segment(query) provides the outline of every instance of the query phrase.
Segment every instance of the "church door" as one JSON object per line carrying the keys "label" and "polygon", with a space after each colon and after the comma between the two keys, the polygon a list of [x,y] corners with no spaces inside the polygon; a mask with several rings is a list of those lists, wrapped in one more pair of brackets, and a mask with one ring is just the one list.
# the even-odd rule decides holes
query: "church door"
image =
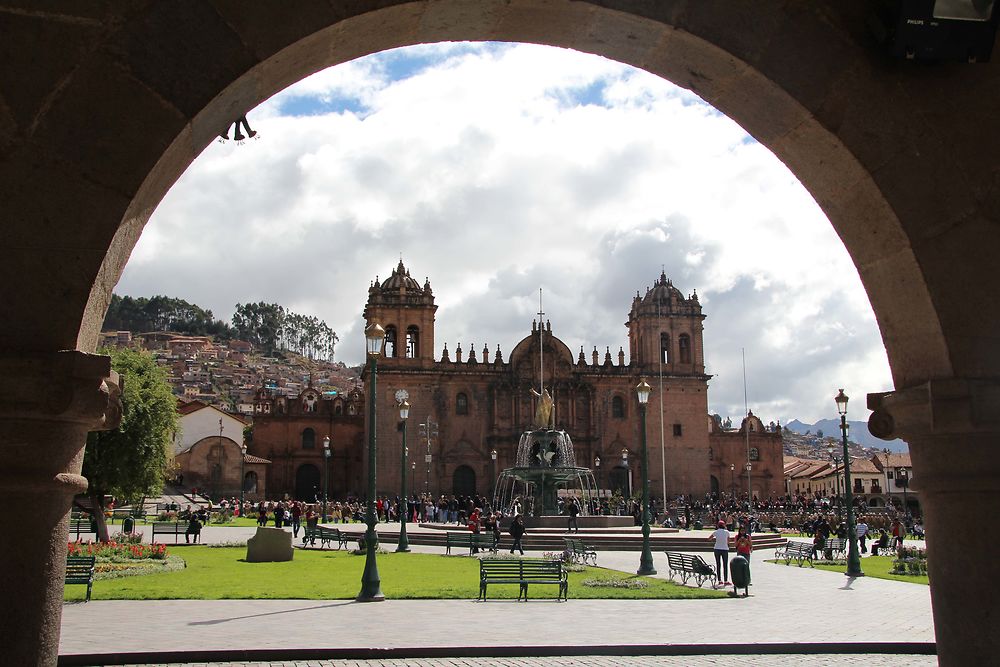
{"label": "church door", "polygon": [[612,492],[619,494],[626,498],[630,496],[629,469],[623,466],[617,466],[610,470],[609,481]]}
{"label": "church door", "polygon": [[315,466],[311,464],[303,464],[296,470],[295,499],[304,501],[313,502],[322,497],[322,492],[319,469]]}
{"label": "church door", "polygon": [[468,466],[462,465],[455,469],[453,476],[453,492],[456,496],[461,495],[471,495],[476,493],[476,476],[474,470]]}
{"label": "church door", "polygon": [[719,481],[716,476],[712,475],[710,479],[711,494],[715,497],[718,497],[719,491],[720,491],[719,486]]}

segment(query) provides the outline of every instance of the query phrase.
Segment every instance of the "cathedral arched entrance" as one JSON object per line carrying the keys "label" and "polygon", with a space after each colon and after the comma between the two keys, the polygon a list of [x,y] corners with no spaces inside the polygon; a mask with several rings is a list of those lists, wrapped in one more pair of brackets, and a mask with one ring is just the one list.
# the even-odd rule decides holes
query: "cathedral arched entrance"
{"label": "cathedral arched entrance", "polygon": [[[866,12],[862,0],[819,3],[760,3],[724,10],[711,3],[635,3],[628,0],[487,0],[471,4],[464,0],[359,0],[333,14],[316,5],[279,30],[265,8],[243,5],[237,22],[221,6],[209,5],[195,19],[180,5],[156,3],[121,14],[107,10],[101,30],[57,12],[28,16],[4,37],[53,51],[68,34],[80,59],[70,71],[54,72],[48,59],[9,65],[14,82],[4,90],[8,122],[2,126],[5,204],[13,211],[0,252],[5,320],[19,323],[0,332],[3,390],[16,398],[34,383],[75,398],[73,420],[43,404],[30,430],[5,417],[3,443],[28,438],[37,448],[0,447],[0,469],[12,479],[10,501],[36,505],[45,519],[23,529],[22,548],[0,554],[0,570],[40,573],[10,583],[8,598],[39,602],[0,624],[12,663],[55,662],[58,633],[64,550],[51,535],[67,533],[62,519],[81,483],[79,453],[87,431],[102,422],[96,399],[108,365],[78,353],[94,351],[109,296],[149,215],[178,176],[233,117],[318,69],[381,49],[446,40],[519,40],[570,47],[642,67],[693,91],[740,124],[790,168],[823,208],[855,262],[882,332],[897,394],[873,399],[875,427],[885,436],[901,434],[910,445],[929,531],[944,534],[962,521],[965,508],[997,503],[1000,435],[990,415],[997,414],[1000,357],[991,353],[1000,327],[1000,313],[983,307],[997,297],[993,263],[1000,250],[992,222],[1000,217],[993,164],[997,140],[991,117],[997,106],[996,64],[939,68],[932,82],[920,68],[888,66],[856,20]],[[997,651],[998,633],[980,632],[995,619],[1000,584],[964,574],[989,568],[972,534],[928,544],[939,656],[943,664],[970,664]],[[197,47],[185,50],[185,59],[157,58],[180,39]],[[52,452],[26,461],[24,450]],[[142,114],[115,114],[115,108],[142,109]],[[946,568],[955,558],[969,567]]]}
{"label": "cathedral arched entrance", "polygon": [[457,496],[462,495],[467,496],[476,494],[476,475],[474,470],[470,466],[462,465],[456,468],[453,473],[452,493]]}
{"label": "cathedral arched entrance", "polygon": [[295,499],[314,503],[321,491],[320,480],[320,471],[315,465],[307,463],[299,466],[296,471],[295,482]]}
{"label": "cathedral arched entrance", "polygon": [[609,473],[609,482],[611,490],[613,494],[619,494],[626,498],[631,495],[630,480],[630,472],[628,468],[619,465],[611,469]]}
{"label": "cathedral arched entrance", "polygon": [[720,486],[718,478],[714,474],[710,478],[710,491],[713,497],[718,497],[720,490]]}

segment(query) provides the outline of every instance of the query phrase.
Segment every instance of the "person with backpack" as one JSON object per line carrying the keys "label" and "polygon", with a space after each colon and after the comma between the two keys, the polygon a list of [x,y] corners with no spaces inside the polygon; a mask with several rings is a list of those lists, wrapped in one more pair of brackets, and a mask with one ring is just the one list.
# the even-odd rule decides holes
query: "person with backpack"
{"label": "person with backpack", "polygon": [[519,550],[521,555],[524,556],[524,551],[521,542],[525,532],[525,528],[523,523],[522,516],[519,514],[514,516],[509,532],[512,538],[513,542],[510,552],[512,555],[515,549]]}

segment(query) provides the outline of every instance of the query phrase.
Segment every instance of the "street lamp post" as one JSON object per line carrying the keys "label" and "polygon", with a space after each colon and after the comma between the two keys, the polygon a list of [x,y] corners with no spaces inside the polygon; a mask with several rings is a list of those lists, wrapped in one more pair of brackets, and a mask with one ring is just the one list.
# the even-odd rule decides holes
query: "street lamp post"
{"label": "street lamp post", "polygon": [[599,456],[595,456],[594,461],[594,466],[597,471],[598,493],[599,499],[602,495],[601,486],[602,488],[601,469],[601,460]]}
{"label": "street lamp post", "polygon": [[621,457],[622,465],[626,471],[626,476],[627,488],[623,489],[623,494],[626,494],[630,499],[632,495],[632,489],[631,472],[628,461],[629,452],[627,448],[623,448],[621,452]]}
{"label": "street lamp post", "polygon": [[843,457],[837,455],[837,452],[835,447],[832,443],[828,445],[827,451],[829,456],[834,463],[834,473],[835,491],[837,502],[837,508],[839,513],[841,505],[840,485],[839,484],[840,474],[838,470]]}
{"label": "street lamp post", "polygon": [[377,520],[376,509],[376,402],[377,358],[381,354],[385,338],[385,330],[375,322],[367,326],[365,330],[366,343],[370,369],[368,460],[368,491],[367,495],[365,545],[366,550],[365,565],[361,580],[362,586],[356,600],[360,602],[383,601],[384,596],[380,589],[380,578],[377,566],[376,555],[378,547],[378,538],[375,528]]}
{"label": "street lamp post", "polygon": [[323,441],[324,463],[324,482],[323,497],[322,520],[325,523],[328,519],[327,509],[328,505],[329,466],[331,456],[330,437],[326,436]]}
{"label": "street lamp post", "polygon": [[736,487],[735,482],[735,464],[730,464],[731,476],[731,483],[730,487],[733,498],[735,499],[735,491]]}
{"label": "street lamp post", "polygon": [[892,504],[891,485],[890,485],[888,476],[889,472],[889,457],[892,451],[888,448],[884,448],[882,452],[885,456],[885,464],[884,469],[885,485],[883,493],[886,495],[887,504]]}
{"label": "street lamp post", "polygon": [[407,499],[407,447],[406,440],[408,416],[410,405],[405,399],[399,404],[400,417],[402,421],[402,442],[401,465],[401,490],[399,514],[400,528],[396,552],[410,552],[406,529],[409,511],[409,505]]}
{"label": "street lamp post", "polygon": [[498,452],[493,448],[490,453],[491,463],[491,492],[490,496],[491,509],[495,505],[496,485],[497,478],[496,471]]}
{"label": "street lamp post", "polygon": [[859,577],[864,576],[860,563],[860,555],[858,547],[857,534],[853,504],[853,497],[850,473],[850,458],[848,448],[848,436],[849,426],[846,419],[848,399],[841,388],[835,400],[841,419],[845,485],[845,498],[847,506],[848,534],[849,541],[848,560],[846,575],[850,577]]}
{"label": "street lamp post", "polygon": [[241,453],[241,463],[240,486],[240,495],[239,516],[244,516],[245,489],[246,485],[245,474],[245,463],[247,448],[245,441],[240,447]]}
{"label": "street lamp post", "polygon": [[653,559],[650,546],[649,483],[648,474],[648,459],[646,429],[646,406],[652,389],[644,379],[635,387],[639,403],[641,420],[641,443],[642,505],[641,509],[643,542],[639,568],[636,574],[643,575],[657,574],[653,564]]}

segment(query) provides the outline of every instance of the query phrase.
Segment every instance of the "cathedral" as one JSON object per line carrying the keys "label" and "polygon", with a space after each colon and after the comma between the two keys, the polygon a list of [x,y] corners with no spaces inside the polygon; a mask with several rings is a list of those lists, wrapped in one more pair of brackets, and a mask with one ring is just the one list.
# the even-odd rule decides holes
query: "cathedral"
{"label": "cathedral", "polygon": [[[533,426],[540,376],[552,398],[552,423],[572,436],[578,465],[591,467],[603,492],[640,490],[641,442],[640,411],[635,388],[644,377],[653,389],[646,412],[650,491],[653,496],[731,491],[746,491],[746,464],[753,462],[752,487],[756,496],[782,492],[781,433],[770,434],[755,416],[744,420],[739,432],[725,432],[708,417],[708,380],[704,359],[702,310],[696,292],[686,296],[662,273],[645,294],[635,294],[628,312],[626,347],[571,351],[547,322],[536,321],[506,357],[501,347],[463,350],[461,345],[435,353],[435,297],[428,279],[421,285],[400,262],[388,278],[371,284],[364,312],[365,325],[377,323],[386,330],[384,350],[378,362],[376,406],[377,486],[380,494],[397,495],[400,488],[402,429],[398,405],[404,399],[411,403],[407,428],[409,490],[434,494],[490,494],[499,471],[512,466],[520,434]],[[371,396],[366,365],[363,401],[359,391],[330,399],[303,392],[310,400],[268,398],[263,391],[255,407],[252,453],[272,461],[268,489],[311,500],[321,485],[321,470],[328,466],[329,497],[364,494],[368,418],[363,414]],[[329,459],[318,441],[330,435]]]}

